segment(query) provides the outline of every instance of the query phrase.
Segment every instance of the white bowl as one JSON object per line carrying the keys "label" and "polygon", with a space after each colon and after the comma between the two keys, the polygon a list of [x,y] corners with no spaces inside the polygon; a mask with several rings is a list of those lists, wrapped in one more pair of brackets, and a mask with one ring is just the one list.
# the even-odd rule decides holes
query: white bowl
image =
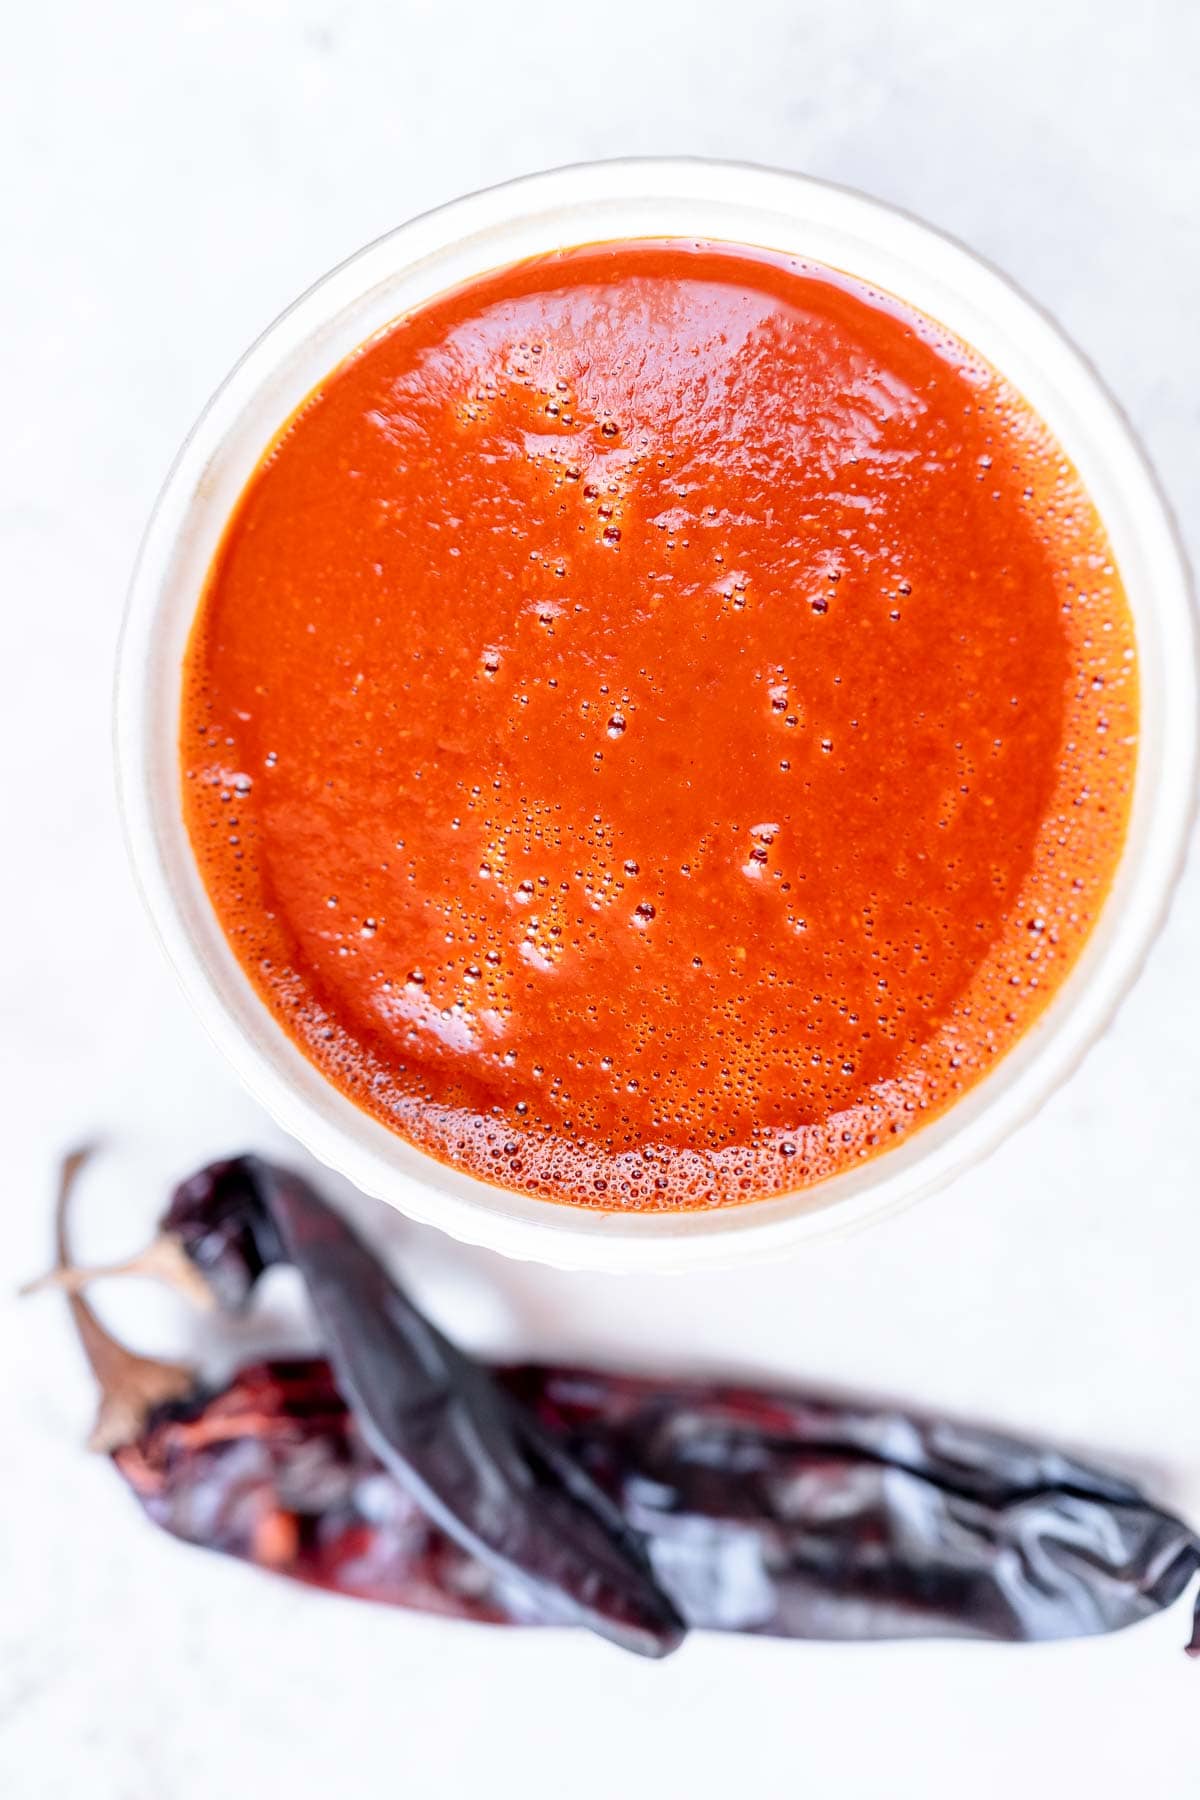
{"label": "white bowl", "polygon": [[[968,250],[914,219],[854,192],[795,175],[730,164],[668,160],[588,164],[537,175],[455,201],[391,232],[321,279],[258,340],[219,389],[181,450],[151,518],[132,583],[119,655],[115,742],[127,837],[138,880],[165,951],[208,1032],[270,1114],[317,1157],[369,1193],[468,1242],[562,1267],[619,1270],[678,1267],[767,1256],[813,1235],[859,1223],[946,1183],[1032,1114],[1095,1041],[1136,974],[1163,917],[1183,853],[1195,795],[1197,665],[1187,570],[1166,506],[1129,427],[1091,369],[1046,315]],[[1128,841],[1112,891],[1077,964],[1045,1013],[993,1070],[944,1115],[875,1160],[805,1191],[709,1212],[650,1215],[592,1211],[512,1193],[440,1164],[370,1118],[321,1076],[276,1024],[238,965],[205,894],[181,817],[177,743],[182,657],[207,570],[240,492],[281,423],[339,360],[397,315],[477,274],[555,248],[621,237],[713,238],[800,254],[888,289],[954,330],[1011,380],[1052,429],[1079,471],[1105,522],[1135,620],[1141,683],[1141,740]]]}

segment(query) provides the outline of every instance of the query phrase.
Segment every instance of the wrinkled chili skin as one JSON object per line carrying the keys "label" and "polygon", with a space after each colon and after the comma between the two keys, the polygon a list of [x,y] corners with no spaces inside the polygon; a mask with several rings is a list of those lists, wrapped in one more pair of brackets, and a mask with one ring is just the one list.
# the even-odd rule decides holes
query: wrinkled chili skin
{"label": "wrinkled chili skin", "polygon": [[1186,1525],[1152,1505],[1133,1483],[1065,1454],[1004,1434],[890,1406],[710,1382],[662,1381],[589,1370],[528,1365],[506,1371],[506,1380],[548,1428],[564,1431],[572,1454],[618,1494],[624,1511],[649,1536],[655,1569],[692,1625],[804,1638],[988,1637],[1012,1641],[1081,1636],[1118,1629],[1175,1601],[1200,1566],[1197,1538]]}
{"label": "wrinkled chili skin", "polygon": [[[1077,1636],[1121,1628],[1172,1604],[1199,1566],[1194,1534],[1122,1479],[1002,1435],[887,1409],[709,1383],[656,1381],[595,1371],[524,1365],[494,1371],[508,1394],[579,1460],[648,1536],[654,1568],[690,1627],[798,1638],[878,1639],[926,1636],[1023,1640]],[[339,1593],[479,1622],[540,1622],[520,1584],[505,1584],[431,1522],[370,1452],[323,1359],[247,1367],[223,1392],[157,1409],[137,1442],[117,1452],[114,1460],[153,1520],[178,1536]]]}
{"label": "wrinkled chili skin", "polygon": [[[1010,1436],[888,1406],[709,1382],[671,1381],[530,1364],[488,1371],[444,1340],[362,1242],[300,1177],[250,1156],[214,1163],[177,1188],[163,1222],[229,1305],[244,1304],[265,1267],[293,1260],[306,1280],[333,1362],[277,1363],[246,1369],[224,1393],[161,1408],[116,1460],[155,1520],[180,1536],[345,1593],[483,1621],[595,1622],[598,1591],[604,1628],[621,1640],[620,1560],[632,1540],[635,1592],[644,1544],[657,1587],[641,1593],[652,1618],[661,1591],[664,1643],[684,1625],[801,1638],[881,1639],[920,1636],[1050,1639],[1121,1629],[1175,1601],[1200,1564],[1196,1536],[1120,1476]],[[442,1511],[439,1488],[480,1481],[469,1447],[481,1433],[489,1476],[518,1491],[525,1480],[550,1503],[520,1516],[516,1555],[477,1554],[471,1522]],[[388,1434],[397,1395],[396,1435],[406,1437],[406,1408],[438,1423],[432,1460],[423,1444],[416,1486]],[[558,1565],[562,1507],[570,1526],[578,1482],[586,1518]],[[405,1393],[405,1366],[436,1371],[431,1390]],[[547,1606],[546,1570],[571,1603]],[[595,1552],[600,1562],[594,1590],[586,1558]]]}
{"label": "wrinkled chili skin", "polygon": [[512,1614],[496,1597],[490,1573],[427,1520],[403,1487],[387,1474],[365,1444],[324,1359],[292,1359],[248,1366],[223,1390],[157,1409],[137,1441],[114,1452],[114,1462],[152,1520],[173,1535],[318,1587],[350,1596],[483,1622],[502,1622]]}
{"label": "wrinkled chili skin", "polygon": [[527,1409],[514,1403],[483,1366],[461,1353],[420,1311],[358,1234],[298,1174],[248,1155],[210,1165],[177,1188],[159,1227],[171,1234],[229,1303],[242,1304],[264,1269],[281,1260],[295,1265],[306,1286],[339,1387],[355,1413],[358,1431],[425,1514],[491,1573],[505,1592],[523,1587],[528,1607],[552,1622],[584,1625],[629,1650],[654,1657],[671,1653],[687,1629],[651,1566],[642,1537],[613,1500],[564,1449],[561,1435],[546,1433]]}

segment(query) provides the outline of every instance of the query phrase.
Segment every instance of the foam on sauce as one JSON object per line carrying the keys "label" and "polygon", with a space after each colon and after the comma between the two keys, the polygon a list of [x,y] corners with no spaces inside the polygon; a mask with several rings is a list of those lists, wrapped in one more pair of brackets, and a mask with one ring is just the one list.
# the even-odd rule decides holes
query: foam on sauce
{"label": "foam on sauce", "polygon": [[1136,761],[1137,687],[1132,623],[1102,527],[1063,451],[1017,393],[972,351],[916,311],[831,271],[729,245],[639,242],[588,247],[495,273],[400,320],[339,367],[290,422],[243,492],[210,575],[186,656],[181,752],[186,822],[208,892],[237,957],[274,1015],[311,1060],[363,1108],[434,1155],[495,1183],[590,1206],[654,1208],[725,1204],[813,1183],[891,1146],[981,1078],[1034,1020],[1074,962],[1103,901],[1121,851]]}

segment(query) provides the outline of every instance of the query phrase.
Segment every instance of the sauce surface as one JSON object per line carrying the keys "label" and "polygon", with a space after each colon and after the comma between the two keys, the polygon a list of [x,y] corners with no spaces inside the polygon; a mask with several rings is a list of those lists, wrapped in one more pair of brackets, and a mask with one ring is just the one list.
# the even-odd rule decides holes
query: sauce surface
{"label": "sauce surface", "polygon": [[1137,691],[1132,624],[1102,528],[1077,476],[1040,420],[990,366],[934,322],[847,277],[760,251],[672,241],[599,245],[515,266],[434,301],[364,345],[299,409],[245,489],[213,567],[186,657],[181,749],[185,818],[208,893],[238,958],[275,1016],[312,1061],[361,1106],[434,1155],[502,1185],[598,1207],[716,1205],[808,1185],[893,1144],[975,1082],[1033,1021],[1072,964],[1102,903],[1122,846],[1136,757]]}

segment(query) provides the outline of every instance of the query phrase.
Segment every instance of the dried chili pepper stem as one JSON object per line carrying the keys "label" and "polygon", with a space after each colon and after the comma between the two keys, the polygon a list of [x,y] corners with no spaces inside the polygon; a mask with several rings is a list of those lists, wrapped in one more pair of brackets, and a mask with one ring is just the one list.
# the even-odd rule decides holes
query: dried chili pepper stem
{"label": "dried chili pepper stem", "polygon": [[20,1294],[25,1297],[51,1288],[76,1295],[98,1279],[119,1276],[137,1275],[158,1281],[176,1291],[192,1305],[203,1310],[215,1310],[216,1298],[208,1284],[188,1257],[177,1237],[165,1233],[157,1236],[134,1256],[110,1264],[88,1265],[60,1264],[21,1287]]}
{"label": "dried chili pepper stem", "polygon": [[[196,1374],[184,1365],[138,1355],[119,1343],[100,1323],[89,1303],[68,1282],[63,1284],[78,1336],[101,1393],[96,1418],[89,1440],[89,1448],[105,1454],[136,1440],[153,1410],[162,1403],[191,1396],[197,1388]],[[57,1274],[71,1270],[66,1221],[70,1200],[80,1173],[92,1151],[84,1147],[68,1155],[62,1163],[55,1217]]]}

